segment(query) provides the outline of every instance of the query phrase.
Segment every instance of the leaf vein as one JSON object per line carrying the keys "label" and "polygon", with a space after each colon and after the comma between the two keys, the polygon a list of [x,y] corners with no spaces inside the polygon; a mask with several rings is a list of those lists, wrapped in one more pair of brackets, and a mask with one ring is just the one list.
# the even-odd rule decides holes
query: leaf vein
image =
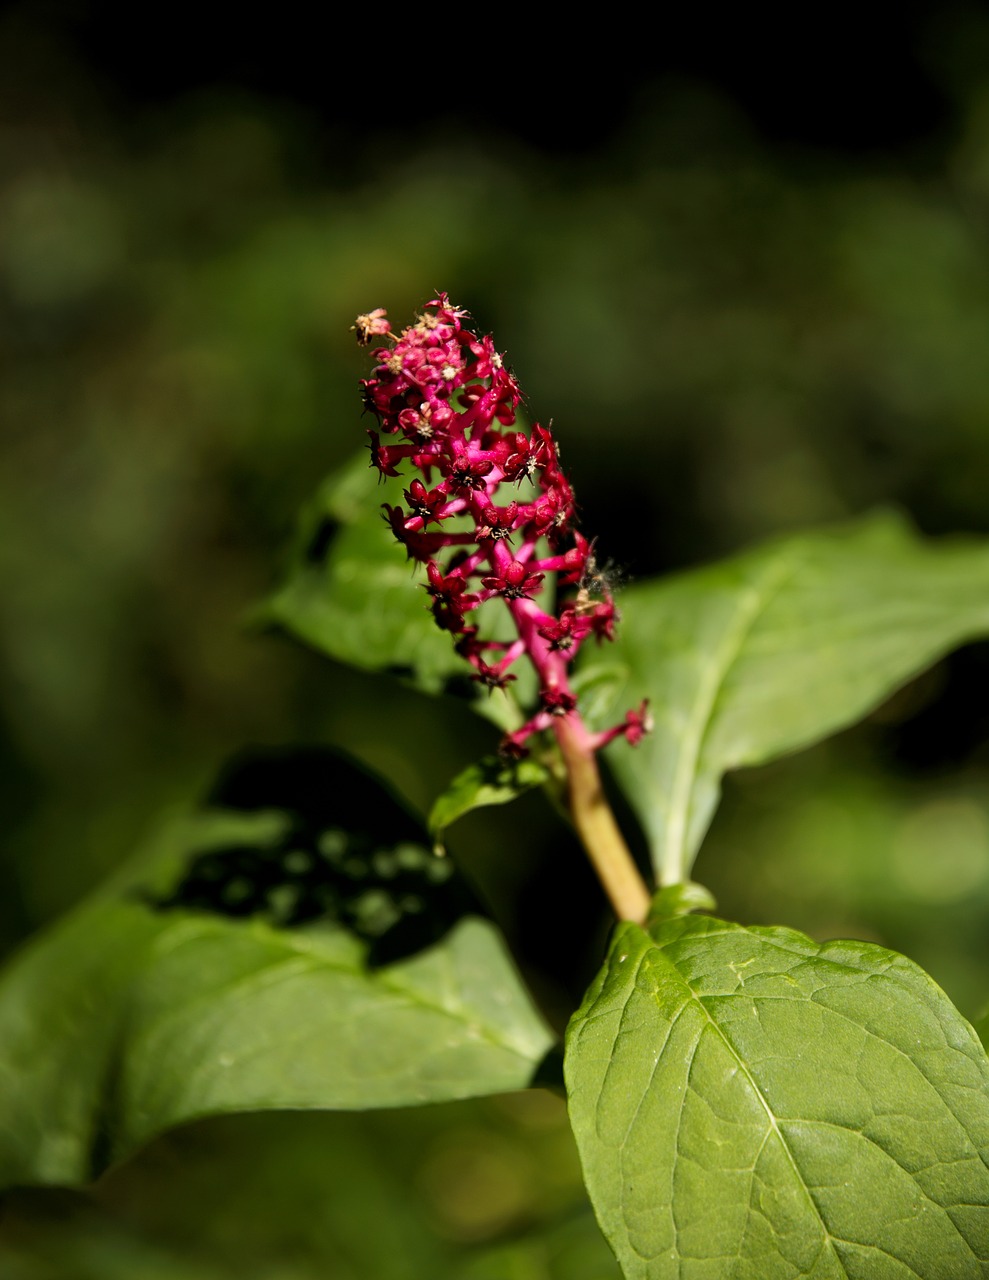
{"label": "leaf vein", "polygon": [[707,1022],[737,1063],[740,1071],[748,1082],[756,1099],[764,1110],[770,1129],[774,1132],[791,1167],[798,1186],[802,1189],[824,1236],[825,1240],[830,1244],[837,1263],[845,1270],[835,1249],[833,1239],[820,1209],[800,1171],[796,1158],[778,1124],[775,1116],[746,1062],[722,1028],[714,1019],[682,973],[681,978]]}
{"label": "leaf vein", "polygon": [[755,582],[747,583],[737,598],[734,616],[725,627],[720,643],[704,669],[685,731],[681,735],[681,745],[670,789],[670,804],[666,824],[666,847],[664,861],[667,873],[675,873],[672,883],[680,879],[683,868],[691,797],[706,734],[712,721],[722,687],[760,615],[796,568],[800,559],[791,552],[769,563]]}

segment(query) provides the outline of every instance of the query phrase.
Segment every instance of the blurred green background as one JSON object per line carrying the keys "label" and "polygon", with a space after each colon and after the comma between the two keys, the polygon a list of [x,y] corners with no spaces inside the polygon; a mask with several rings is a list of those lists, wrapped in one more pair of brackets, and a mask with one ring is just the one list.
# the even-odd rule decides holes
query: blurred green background
{"label": "blurred green background", "polygon": [[[894,29],[791,31],[793,57],[775,62],[760,32],[715,26],[657,53],[608,28],[566,56],[505,27],[497,60],[516,59],[523,81],[499,85],[477,33],[461,28],[453,61],[394,42],[384,16],[370,17],[367,51],[294,27],[249,30],[180,9],[143,30],[122,9],[37,4],[8,7],[0,25],[0,631],[0,935],[7,950],[76,901],[129,853],[162,811],[200,796],[224,758],[246,743],[331,741],[369,761],[423,811],[458,768],[491,748],[495,735],[461,706],[433,703],[387,682],[347,671],[247,625],[251,608],[274,584],[299,504],[364,442],[357,382],[367,367],[348,330],[356,313],[384,304],[399,325],[442,288],[506,349],[536,418],[553,419],[588,531],[627,577],[697,564],[777,532],[899,504],[929,533],[989,532],[989,19],[983,5],[906,5]],[[561,1102],[545,1095],[374,1117],[256,1117],[208,1124],[164,1140],[89,1196],[17,1195],[0,1226],[0,1260],[13,1276],[382,1277],[465,1275],[593,1280],[613,1273],[581,1216],[582,1192]],[[971,1018],[989,996],[989,647],[957,653],[854,730],[815,750],[733,779],[696,871],[731,917],[880,940],[923,963]],[[536,796],[464,821],[450,844],[503,923],[551,1019],[561,1027],[600,958],[608,921],[580,854]]]}

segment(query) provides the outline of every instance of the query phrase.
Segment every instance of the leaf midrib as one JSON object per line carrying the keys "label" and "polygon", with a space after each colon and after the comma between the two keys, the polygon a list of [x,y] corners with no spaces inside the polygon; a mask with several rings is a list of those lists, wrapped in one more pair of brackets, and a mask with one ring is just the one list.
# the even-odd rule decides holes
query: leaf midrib
{"label": "leaf midrib", "polygon": [[[685,987],[690,993],[690,1001],[702,1011],[706,1022],[714,1031],[738,1065],[741,1071],[766,1114],[772,1131],[778,1138],[796,1178],[815,1214],[827,1244],[845,1276],[849,1275],[842,1263],[834,1242],[841,1237],[834,1237],[826,1225],[818,1207],[773,1112],[746,1063],[724,1031],[704,1004],[705,997],[697,993],[680,970],[676,969]],[[959,1240],[972,1256],[977,1259],[970,1243],[959,1229],[945,1206],[932,1198],[914,1178],[910,1175],[918,1191],[928,1203],[943,1213],[954,1228]],[[891,1044],[837,1010],[831,1010],[864,1032],[871,1038],[880,1039],[882,1043],[896,1050],[903,1056],[912,1061],[899,1047]],[[878,1143],[860,1133],[861,1138],[875,1146],[900,1167],[894,1156]],[[948,1106],[949,1111],[967,1137],[968,1133],[953,1109]],[[847,1131],[846,1127],[822,1120],[821,1124]],[[973,1155],[986,1163],[982,1153],[973,1147]],[[642,964],[651,960],[648,951],[642,958]],[[816,1123],[811,1120],[801,1120],[801,1123]],[[904,1259],[895,1258],[902,1264]],[[885,1254],[889,1251],[879,1250]]]}
{"label": "leaf midrib", "polygon": [[686,875],[686,843],[690,806],[705,739],[728,675],[760,616],[798,566],[801,557],[792,551],[770,562],[756,580],[746,585],[737,598],[735,614],[723,631],[720,643],[703,671],[696,698],[684,732],[670,789],[670,801],[667,811],[664,844],[659,856],[661,883],[679,883]]}
{"label": "leaf midrib", "polygon": [[[866,1036],[869,1040],[882,1045],[893,1052],[916,1069],[916,1062],[903,1048],[891,1040],[885,1038],[833,1005],[824,1005],[817,998],[817,991],[803,998],[828,1012],[831,1016],[847,1023]],[[978,1160],[989,1170],[989,1160],[973,1142],[963,1119],[943,1094],[937,1093],[939,1099],[958,1126],[970,1146],[970,1157]],[[742,990],[695,997],[700,1002],[736,998],[746,993]],[[789,996],[760,996],[747,996],[753,1007],[758,1003],[794,1000]],[[931,1204],[946,1212],[948,1208],[924,1194]],[[875,1141],[876,1146],[883,1150],[889,1158],[898,1164],[897,1158]],[[818,1123],[803,1117],[800,1123]],[[863,1134],[863,1139],[872,1141]]]}
{"label": "leaf midrib", "polygon": [[[776,1136],[793,1171],[794,1176],[819,1224],[823,1236],[841,1272],[847,1278],[849,1274],[843,1265],[834,1244],[834,1240],[804,1179],[791,1149],[777,1122],[774,1114],[745,1061],[703,1004],[701,996],[696,993],[686,978],[667,956],[663,956],[664,963],[671,965],[690,996],[690,1001],[701,1013],[705,1022],[715,1033],[736,1063],[766,1115],[770,1129]],[[648,950],[642,957],[640,964],[655,965],[655,960]]]}

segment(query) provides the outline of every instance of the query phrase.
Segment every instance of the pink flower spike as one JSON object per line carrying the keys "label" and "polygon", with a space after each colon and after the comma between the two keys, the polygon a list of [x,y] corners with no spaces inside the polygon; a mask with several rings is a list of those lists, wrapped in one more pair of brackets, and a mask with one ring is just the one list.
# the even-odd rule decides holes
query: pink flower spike
{"label": "pink flower spike", "polygon": [[[562,751],[592,751],[618,735],[637,743],[648,729],[644,707],[606,734],[591,734],[583,727],[569,682],[569,666],[586,638],[612,639],[618,615],[604,579],[596,574],[592,544],[576,527],[575,495],[562,469],[553,430],[534,423],[527,434],[515,425],[521,392],[489,335],[480,336],[465,328],[466,314],[439,293],[409,327],[396,337],[380,309],[357,320],[359,335],[389,339],[374,351],[375,368],[363,385],[366,405],[378,418],[378,430],[369,432],[372,463],[383,476],[398,476],[402,462],[415,472],[404,491],[405,509],[385,505],[388,522],[410,558],[426,565],[430,606],[437,625],[453,635],[458,653],[472,666],[475,681],[490,688],[507,686],[514,678],[506,672],[526,655],[538,678],[538,710],[523,728],[506,738],[505,749],[523,751],[530,735],[552,729]],[[503,601],[515,629],[512,637],[496,641],[478,633],[492,610],[472,611],[496,599]],[[558,588],[576,588],[549,613],[536,599],[553,574]],[[529,502],[511,488],[525,479],[536,488]],[[484,621],[468,626],[467,615]]]}
{"label": "pink flower spike", "polygon": [[[372,463],[383,476],[398,476],[398,462],[408,462],[415,473],[403,491],[407,509],[385,505],[386,518],[409,558],[426,565],[426,588],[436,625],[451,634],[456,651],[469,665],[475,682],[490,689],[527,686],[508,670],[526,656],[536,677],[538,703],[525,724],[502,738],[501,754],[517,759],[527,755],[532,735],[551,733],[555,741],[554,771],[565,774],[569,813],[619,918],[644,923],[649,911],[650,896],[603,796],[594,752],[620,735],[634,746],[651,727],[645,703],[606,733],[591,733],[583,723],[569,679],[569,667],[587,636],[612,639],[617,616],[606,578],[595,567],[592,543],[576,529],[577,509],[551,429],[534,423],[528,434],[518,429],[516,416],[522,393],[490,336],[479,336],[463,326],[467,315],[440,292],[397,337],[380,308],[359,318],[354,328],[363,343],[377,336],[389,341],[373,351],[374,369],[362,383],[365,409],[375,415],[377,430],[370,432]],[[553,585],[574,590],[552,607]],[[501,493],[501,486],[518,486],[525,480],[533,487]]]}

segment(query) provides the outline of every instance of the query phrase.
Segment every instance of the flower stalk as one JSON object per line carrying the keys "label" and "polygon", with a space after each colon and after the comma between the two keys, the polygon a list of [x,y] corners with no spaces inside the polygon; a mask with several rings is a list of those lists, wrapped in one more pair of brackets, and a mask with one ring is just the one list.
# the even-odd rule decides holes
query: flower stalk
{"label": "flower stalk", "polygon": [[[611,729],[593,734],[583,723],[568,670],[582,643],[593,635],[599,643],[613,638],[617,615],[609,589],[596,568],[592,545],[576,527],[574,493],[560,466],[558,449],[550,429],[535,423],[528,434],[514,428],[522,393],[489,336],[479,337],[464,326],[465,314],[442,294],[428,304],[415,324],[395,336],[382,308],[359,317],[354,327],[362,345],[379,338],[391,343],[373,351],[378,365],[363,383],[365,405],[378,419],[378,430],[369,430],[371,463],[382,476],[399,476],[398,465],[410,464],[418,474],[403,492],[407,508],[384,506],[388,523],[412,560],[426,567],[426,586],[436,624],[450,632],[458,651],[473,669],[473,679],[490,690],[505,689],[518,678],[512,669],[524,657],[538,678],[539,704],[525,724],[502,738],[501,753],[515,759],[527,755],[533,736],[552,731],[567,772],[569,809],[574,825],[619,918],[642,922],[648,913],[649,895],[602,791],[595,752],[620,736],[634,747],[651,727],[646,702]],[[474,611],[496,597],[503,602],[513,622],[514,637],[505,641],[482,635]],[[551,613],[542,604],[544,589],[555,574],[557,586],[574,588],[572,596]]]}

